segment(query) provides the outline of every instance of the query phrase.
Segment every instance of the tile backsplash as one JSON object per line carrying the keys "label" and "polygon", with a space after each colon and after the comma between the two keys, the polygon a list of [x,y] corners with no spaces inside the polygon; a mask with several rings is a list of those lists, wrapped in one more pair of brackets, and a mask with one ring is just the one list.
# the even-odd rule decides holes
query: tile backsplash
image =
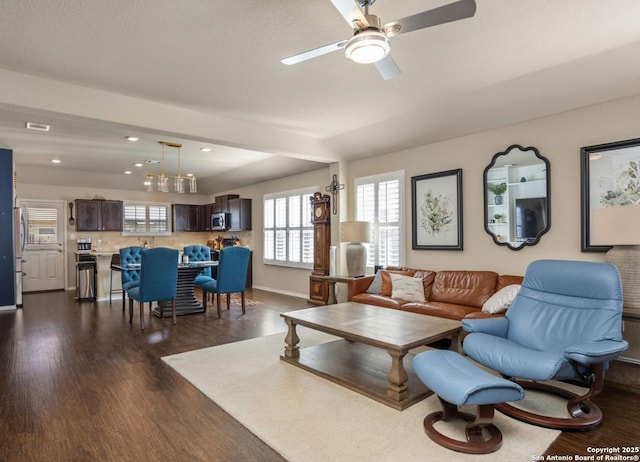
{"label": "tile backsplash", "polygon": [[138,237],[124,236],[119,232],[80,232],[70,234],[70,240],[74,243],[69,247],[75,250],[75,242],[77,239],[90,238],[92,242],[92,248],[96,251],[117,251],[121,248],[138,245],[142,246],[146,240],[149,247],[165,247],[181,249],[185,246],[197,244],[207,245],[208,241],[216,239],[218,236],[227,237],[237,237],[241,245],[252,248],[252,231],[241,231],[239,232],[228,232],[224,233],[208,232],[197,233],[191,232],[177,233],[173,233],[169,236],[142,236]]}

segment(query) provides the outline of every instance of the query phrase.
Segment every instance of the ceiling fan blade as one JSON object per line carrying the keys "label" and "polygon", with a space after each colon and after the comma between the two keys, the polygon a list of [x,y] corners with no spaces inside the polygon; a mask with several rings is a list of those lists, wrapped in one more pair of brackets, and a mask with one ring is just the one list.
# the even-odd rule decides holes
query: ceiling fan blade
{"label": "ceiling fan blade", "polygon": [[394,78],[401,74],[400,70],[396,63],[389,53],[385,58],[375,63],[376,68],[384,80],[389,80]]}
{"label": "ceiling fan blade", "polygon": [[339,42],[334,43],[317,48],[292,56],[283,59],[280,61],[284,64],[291,65],[295,64],[317,57],[336,51],[340,49],[344,48],[348,40],[344,40]]}
{"label": "ceiling fan blade", "polygon": [[476,9],[476,5],[475,0],[459,0],[459,1],[420,13],[387,23],[382,27],[388,37],[417,30],[471,17],[475,15]]}
{"label": "ceiling fan blade", "polygon": [[360,28],[365,28],[369,26],[368,22],[365,17],[361,9],[355,4],[354,0],[330,0],[334,6],[340,13],[347,22],[352,28],[358,28],[357,23],[360,23]]}

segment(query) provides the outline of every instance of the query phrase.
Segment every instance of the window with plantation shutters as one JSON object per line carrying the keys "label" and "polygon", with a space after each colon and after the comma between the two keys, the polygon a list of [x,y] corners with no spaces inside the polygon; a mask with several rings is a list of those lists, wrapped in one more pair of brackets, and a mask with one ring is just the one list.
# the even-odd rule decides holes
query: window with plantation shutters
{"label": "window with plantation shutters", "polygon": [[123,235],[143,235],[147,236],[156,235],[166,235],[170,234],[170,204],[162,203],[130,203],[124,202],[124,220]]}
{"label": "window with plantation shutters", "polygon": [[399,266],[403,264],[404,247],[402,240],[403,207],[404,174],[403,170],[390,173],[355,179],[355,220],[360,221],[367,221],[371,223],[371,242],[365,245],[367,249],[367,267],[371,269],[376,265],[387,266]]}
{"label": "window with plantation shutters", "polygon": [[319,187],[305,189],[265,195],[263,199],[264,211],[263,221],[264,225],[263,233],[264,237],[264,264],[271,264],[304,268],[312,268],[313,262],[313,227],[311,220],[310,198]]}

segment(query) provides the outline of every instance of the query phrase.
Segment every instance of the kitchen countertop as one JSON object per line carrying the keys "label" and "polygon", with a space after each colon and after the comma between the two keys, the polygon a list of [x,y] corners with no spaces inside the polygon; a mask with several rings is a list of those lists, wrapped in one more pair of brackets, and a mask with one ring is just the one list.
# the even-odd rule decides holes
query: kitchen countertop
{"label": "kitchen countertop", "polygon": [[110,256],[109,257],[115,253],[118,253],[118,251],[93,251],[89,252],[83,251],[75,251],[74,254],[77,255],[92,255],[100,257]]}

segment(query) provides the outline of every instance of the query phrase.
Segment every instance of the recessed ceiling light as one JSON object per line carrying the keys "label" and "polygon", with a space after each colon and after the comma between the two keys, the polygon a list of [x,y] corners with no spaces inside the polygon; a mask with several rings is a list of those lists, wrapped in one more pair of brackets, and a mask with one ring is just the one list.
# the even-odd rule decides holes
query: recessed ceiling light
{"label": "recessed ceiling light", "polygon": [[211,148],[202,147],[199,149],[203,152],[210,152],[211,150]]}
{"label": "recessed ceiling light", "polygon": [[62,161],[59,159],[52,159],[51,162],[55,164],[60,164]]}
{"label": "recessed ceiling light", "polygon": [[126,139],[131,142],[135,142],[139,141],[140,138],[135,136],[127,136]]}
{"label": "recessed ceiling light", "polygon": [[48,132],[50,129],[50,125],[39,123],[30,122],[26,122],[25,127],[28,129],[32,130]]}
{"label": "recessed ceiling light", "polygon": [[140,167],[144,166],[143,165],[143,163],[138,163],[140,162],[136,163],[135,162],[134,166],[139,168]]}
{"label": "recessed ceiling light", "polygon": [[192,173],[187,173],[186,176],[188,177],[192,177],[195,175]]}
{"label": "recessed ceiling light", "polygon": [[125,170],[123,173],[127,175],[133,174],[132,173],[132,171],[130,170]]}

